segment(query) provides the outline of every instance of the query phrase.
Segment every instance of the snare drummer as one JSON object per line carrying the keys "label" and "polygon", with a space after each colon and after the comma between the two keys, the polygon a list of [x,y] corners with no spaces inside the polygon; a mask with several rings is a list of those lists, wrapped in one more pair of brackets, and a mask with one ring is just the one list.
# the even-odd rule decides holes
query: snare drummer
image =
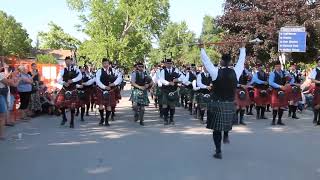
{"label": "snare drummer", "polygon": [[77,105],[78,101],[77,93],[76,90],[76,86],[77,82],[81,81],[82,77],[82,75],[81,71],[77,67],[73,65],[73,61],[72,60],[69,56],[65,58],[66,67],[60,71],[59,76],[58,74],[57,80],[58,84],[63,85],[63,87],[58,94],[55,102],[56,106],[60,108],[62,115],[63,121],[62,119],[61,125],[66,125],[64,124],[68,121],[67,120],[65,112],[66,108],[70,108],[71,115],[70,128],[74,128],[74,121],[75,109]]}

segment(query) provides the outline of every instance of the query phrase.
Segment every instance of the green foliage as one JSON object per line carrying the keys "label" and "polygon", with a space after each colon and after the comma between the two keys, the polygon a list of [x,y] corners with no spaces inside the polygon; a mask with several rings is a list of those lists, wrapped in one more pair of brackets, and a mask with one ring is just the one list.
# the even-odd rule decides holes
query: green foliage
{"label": "green foliage", "polygon": [[57,26],[59,25],[52,23],[54,22],[51,22],[48,24],[49,28],[49,32],[39,32],[38,35],[40,40],[40,44],[41,48],[46,49],[74,49],[81,44],[81,42],[69,34],[65,33],[61,26]]}
{"label": "green foliage", "polygon": [[57,64],[57,60],[56,59],[53,55],[49,54],[40,54],[36,56],[37,62],[37,63],[44,64]]}
{"label": "green foliage", "polygon": [[137,61],[142,61],[145,55],[151,51],[151,40],[159,37],[163,30],[165,28],[169,18],[168,14],[169,4],[168,0],[94,0],[66,0],[70,8],[80,13],[80,18],[83,23],[79,28],[83,30],[90,38],[81,45],[78,52],[79,55],[88,57],[93,63],[100,65],[102,57],[109,57],[112,61],[125,67],[130,67]]}
{"label": "green foliage", "polygon": [[0,55],[9,55],[26,56],[26,54],[30,52],[31,48],[31,40],[25,29],[23,29],[21,23],[16,22],[16,21],[13,16],[8,16],[5,12],[1,11],[0,12]]}

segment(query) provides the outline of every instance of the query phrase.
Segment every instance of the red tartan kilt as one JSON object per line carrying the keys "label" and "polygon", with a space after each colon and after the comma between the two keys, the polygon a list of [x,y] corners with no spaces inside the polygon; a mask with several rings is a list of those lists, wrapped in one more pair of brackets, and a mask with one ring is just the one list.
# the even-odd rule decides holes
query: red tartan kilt
{"label": "red tartan kilt", "polygon": [[[252,97],[251,98],[250,93],[249,95],[250,100],[250,104],[254,103],[254,96]],[[250,90],[255,90],[251,88],[246,89],[249,91],[247,92],[250,92]]]}
{"label": "red tartan kilt", "polygon": [[115,97],[118,102],[122,97],[121,96],[121,92],[120,88],[116,88],[115,90],[115,94],[116,96]]}
{"label": "red tartan kilt", "polygon": [[[245,89],[237,89],[236,92],[235,97],[236,105],[240,107],[245,107],[251,104],[251,103],[248,91]],[[246,95],[245,99],[242,100],[241,98],[240,100],[239,93],[241,91],[244,90],[246,94]]]}
{"label": "red tartan kilt", "polygon": [[274,107],[283,108],[288,106],[288,94],[286,90],[285,92],[285,97],[284,97],[280,99],[278,96],[278,91],[273,89],[272,91],[271,102],[271,106]]}
{"label": "red tartan kilt", "polygon": [[57,96],[55,100],[55,105],[59,108],[75,108],[79,106],[79,102],[77,92],[78,91],[74,90],[72,92],[72,98],[71,96],[70,100],[66,100],[65,98],[65,94],[66,90],[65,89],[61,89]]}
{"label": "red tartan kilt", "polygon": [[97,88],[96,95],[96,101],[95,101],[97,105],[101,105],[115,107],[117,103],[116,96],[116,94],[114,90],[111,90],[109,93],[109,98],[107,99],[106,100],[103,96],[103,91],[99,88]]}
{"label": "red tartan kilt", "polygon": [[295,93],[292,91],[292,88],[288,88],[287,93],[288,91],[288,100],[290,101],[297,102],[302,101],[302,97],[301,92]]}
{"label": "red tartan kilt", "polygon": [[313,105],[315,106],[320,104],[320,87],[315,87],[314,91],[313,92]]}
{"label": "red tartan kilt", "polygon": [[94,103],[97,101],[97,95],[96,97],[97,91],[97,87],[95,86],[94,85],[91,89],[91,96],[90,94],[91,98],[91,102]]}
{"label": "red tartan kilt", "polygon": [[79,98],[79,104],[80,106],[85,105],[91,102],[90,99],[91,99],[92,89],[85,89],[85,94],[86,96],[82,99]]}
{"label": "red tartan kilt", "polygon": [[266,97],[261,97],[260,95],[260,91],[263,89],[258,88],[254,88],[254,102],[255,102],[257,106],[263,106],[269,104],[270,104],[271,98],[269,92],[267,91],[268,93]]}

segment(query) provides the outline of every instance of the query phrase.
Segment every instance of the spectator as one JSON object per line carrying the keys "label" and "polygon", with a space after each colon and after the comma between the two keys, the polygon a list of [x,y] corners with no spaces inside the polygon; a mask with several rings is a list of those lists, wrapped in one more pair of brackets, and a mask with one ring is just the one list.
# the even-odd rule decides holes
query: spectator
{"label": "spectator", "polygon": [[42,110],[40,99],[39,89],[40,75],[37,69],[37,65],[34,63],[32,63],[31,66],[32,70],[29,72],[28,73],[32,78],[33,79],[32,88],[31,97],[29,105],[29,110],[33,113],[31,114],[35,115],[39,114]]}
{"label": "spectator", "polygon": [[4,140],[4,125],[8,110],[7,104],[8,88],[8,81],[5,73],[5,69],[3,63],[0,63],[1,64],[0,67],[0,140]]}
{"label": "spectator", "polygon": [[19,93],[20,99],[20,108],[22,119],[24,120],[31,119],[27,116],[29,115],[28,109],[28,106],[30,102],[31,95],[32,89],[32,85],[33,81],[31,76],[27,73],[26,67],[22,65],[21,64],[18,68],[20,81],[17,88]]}

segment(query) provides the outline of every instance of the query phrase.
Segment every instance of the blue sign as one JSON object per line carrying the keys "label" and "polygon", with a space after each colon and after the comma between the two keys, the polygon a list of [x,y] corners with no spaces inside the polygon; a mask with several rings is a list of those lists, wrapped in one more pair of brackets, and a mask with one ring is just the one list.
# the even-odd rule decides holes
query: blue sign
{"label": "blue sign", "polygon": [[307,35],[304,29],[294,28],[282,28],[280,32],[279,33],[279,39],[278,46],[279,52],[306,52],[306,37]]}

